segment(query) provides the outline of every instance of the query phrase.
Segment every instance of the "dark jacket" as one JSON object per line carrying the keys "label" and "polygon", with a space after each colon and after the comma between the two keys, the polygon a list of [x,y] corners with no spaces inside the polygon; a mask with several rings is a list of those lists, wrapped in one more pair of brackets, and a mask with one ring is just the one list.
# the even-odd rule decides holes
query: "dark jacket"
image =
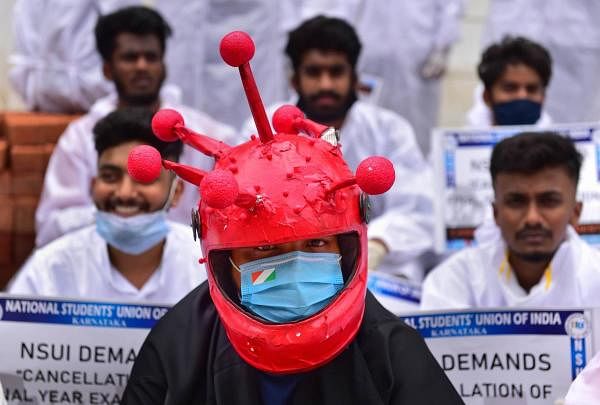
{"label": "dark jacket", "polygon": [[[230,344],[208,292],[206,281],[170,310],[153,329],[146,340],[135,362],[122,402],[127,405],[176,404],[262,404],[259,380],[261,373],[243,361]],[[315,370],[301,375],[288,404],[411,404],[463,404],[461,399],[430,352],[419,334],[381,306],[371,294],[367,292],[365,316],[357,336],[347,349],[330,362]]]}

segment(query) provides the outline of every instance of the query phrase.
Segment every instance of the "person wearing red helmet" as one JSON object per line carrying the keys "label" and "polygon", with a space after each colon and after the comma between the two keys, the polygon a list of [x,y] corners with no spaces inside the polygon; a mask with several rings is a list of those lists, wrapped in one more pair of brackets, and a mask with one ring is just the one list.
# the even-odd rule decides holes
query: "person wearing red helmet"
{"label": "person wearing red helmet", "polygon": [[365,159],[353,174],[343,159],[334,130],[305,119],[303,113],[294,106],[284,106],[272,117],[276,134],[272,133],[248,63],[255,49],[247,34],[236,32],[226,35],[221,44],[221,54],[227,63],[239,68],[259,135],[235,148],[188,130],[179,114],[172,110],[158,111],[153,120],[154,133],[163,140],[179,139],[215,159],[215,169],[209,172],[162,159],[149,147],[134,149],[129,157],[128,169],[134,178],[150,182],[161,164],[201,189],[200,209],[192,215],[195,236],[199,234],[209,279],[176,305],[151,331],[135,361],[121,404],[171,404],[194,403],[229,404],[366,404],[435,403],[458,404],[462,401],[416,331],[385,310],[366,289],[368,194],[382,194],[394,184],[394,166],[385,158],[375,156]]}

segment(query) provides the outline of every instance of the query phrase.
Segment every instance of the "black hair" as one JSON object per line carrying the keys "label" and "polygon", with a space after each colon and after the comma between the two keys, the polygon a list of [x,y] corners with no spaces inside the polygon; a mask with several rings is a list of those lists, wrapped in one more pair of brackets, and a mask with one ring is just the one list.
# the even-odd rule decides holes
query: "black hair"
{"label": "black hair", "polygon": [[171,160],[178,161],[183,149],[183,143],[179,140],[172,142],[164,142],[157,138],[152,131],[151,124],[153,113],[152,109],[141,107],[125,107],[114,111],[98,121],[93,128],[95,147],[99,157],[106,150],[128,142],[137,141],[152,146],[158,150],[163,159],[168,158]]}
{"label": "black hair", "polygon": [[308,50],[316,49],[327,52],[332,51],[344,53],[347,57],[353,69],[355,68],[362,46],[357,34],[352,26],[347,22],[338,18],[331,18],[320,15],[307,20],[288,34],[288,42],[284,51],[290,59],[295,71],[301,63],[304,55]]}
{"label": "black hair", "polygon": [[508,65],[523,64],[536,71],[542,81],[544,88],[548,86],[552,73],[552,59],[548,50],[541,45],[526,38],[522,37],[517,37],[505,36],[501,42],[493,44],[484,51],[477,70],[478,74],[486,89],[490,89],[505,71]]}
{"label": "black hair", "polygon": [[96,46],[104,61],[110,61],[116,46],[116,37],[122,33],[129,33],[142,36],[145,35],[155,35],[159,40],[161,45],[161,49],[164,55],[166,40],[172,33],[172,29],[160,14],[156,11],[150,8],[141,6],[132,6],[120,9],[112,13],[100,16],[96,24],[95,29]]}
{"label": "black hair", "polygon": [[555,132],[546,131],[544,132],[523,132],[503,140],[494,147],[491,158],[490,167],[492,180],[494,184],[499,173],[515,173],[532,174],[545,168],[564,167],[569,177],[577,184],[583,158],[570,139]]}

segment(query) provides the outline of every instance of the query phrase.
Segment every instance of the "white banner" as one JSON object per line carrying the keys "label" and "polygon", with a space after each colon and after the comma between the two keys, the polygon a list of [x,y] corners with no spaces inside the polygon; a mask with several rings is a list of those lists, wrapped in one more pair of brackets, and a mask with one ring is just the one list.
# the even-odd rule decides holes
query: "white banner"
{"label": "white banner", "polygon": [[137,353],[150,329],[169,308],[165,306],[80,301],[45,298],[18,297],[7,295],[0,295],[0,378],[8,404],[118,404]]}
{"label": "white banner", "polygon": [[594,124],[566,124],[543,128],[529,126],[513,127],[493,127],[485,129],[434,129],[432,136],[432,154],[436,195],[440,197],[435,199],[436,227],[435,248],[441,253],[460,249],[472,243],[474,229],[487,218],[492,219],[491,203],[493,198],[493,192],[489,170],[489,162],[494,145],[503,139],[523,131],[555,131],[572,139],[584,158],[578,186],[578,197],[583,203],[583,210],[578,231],[589,243],[600,246],[600,124]]}
{"label": "white banner", "polygon": [[467,405],[514,404],[558,404],[565,395],[571,382],[583,368],[598,348],[593,336],[594,329],[599,315],[592,310],[515,309],[511,310],[491,310],[467,312],[448,312],[426,313],[400,317],[407,323],[419,331],[425,339],[428,346]]}

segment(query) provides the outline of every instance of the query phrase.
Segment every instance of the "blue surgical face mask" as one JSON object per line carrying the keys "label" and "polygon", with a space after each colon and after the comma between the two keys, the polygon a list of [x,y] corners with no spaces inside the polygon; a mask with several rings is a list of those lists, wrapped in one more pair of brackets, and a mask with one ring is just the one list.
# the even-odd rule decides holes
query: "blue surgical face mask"
{"label": "blue surgical face mask", "polygon": [[163,240],[169,231],[165,210],[161,210],[147,214],[141,214],[130,217],[123,217],[109,213],[100,211],[96,212],[96,228],[101,237],[110,245],[123,252],[134,255],[140,254],[148,250]]}
{"label": "blue surgical face mask", "polygon": [[96,211],[96,228],[101,237],[110,245],[122,252],[129,254],[136,255],[143,253],[156,245],[166,238],[169,231],[166,215],[172,201],[178,180],[173,180],[169,192],[169,194],[162,208],[157,211],[146,214],[140,214],[129,217],[123,217],[103,211]]}
{"label": "blue surgical face mask", "polygon": [[533,125],[538,121],[541,115],[541,103],[525,99],[519,99],[502,103],[494,104],[492,108],[496,125]]}
{"label": "blue surgical face mask", "polygon": [[298,251],[270,257],[242,264],[239,268],[232,262],[234,266],[241,274],[241,304],[255,314],[267,320],[277,323],[286,323],[296,321],[311,316],[325,307],[342,288],[344,283],[340,265],[341,255],[333,253],[310,253]]}

